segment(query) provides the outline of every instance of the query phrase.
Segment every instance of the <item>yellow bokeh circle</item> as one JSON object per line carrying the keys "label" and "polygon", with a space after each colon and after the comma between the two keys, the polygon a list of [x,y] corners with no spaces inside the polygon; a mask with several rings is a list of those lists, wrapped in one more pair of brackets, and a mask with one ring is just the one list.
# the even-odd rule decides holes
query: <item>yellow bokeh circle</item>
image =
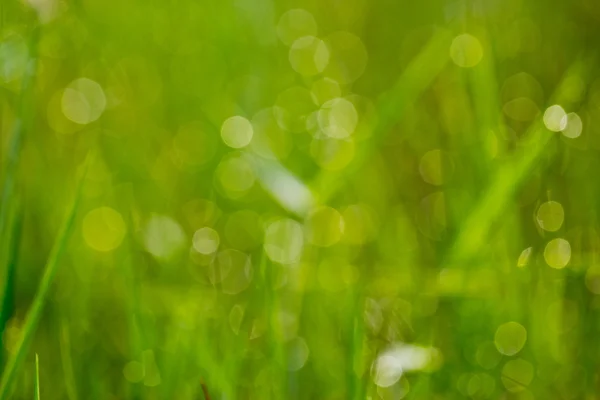
{"label": "yellow bokeh circle", "polygon": [[126,231],[126,225],[120,213],[109,207],[104,206],[94,209],[87,213],[83,220],[82,229],[83,238],[88,246],[97,251],[106,252],[116,249],[123,241]]}

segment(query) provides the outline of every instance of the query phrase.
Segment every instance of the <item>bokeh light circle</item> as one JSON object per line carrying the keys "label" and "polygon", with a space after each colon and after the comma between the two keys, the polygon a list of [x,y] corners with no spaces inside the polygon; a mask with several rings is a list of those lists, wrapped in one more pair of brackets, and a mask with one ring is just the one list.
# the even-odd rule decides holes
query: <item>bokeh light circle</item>
{"label": "bokeh light circle", "polygon": [[310,213],[306,221],[305,228],[306,236],[309,242],[317,246],[324,247],[328,247],[338,242],[341,238],[344,231],[344,221],[342,216],[336,209],[329,207],[320,207]]}
{"label": "bokeh light circle", "polygon": [[303,76],[310,77],[321,73],[325,68],[329,61],[329,51],[326,45],[322,40],[312,36],[305,36],[294,41],[289,51],[289,60],[292,67],[296,72]]}
{"label": "bokeh light circle", "polygon": [[547,129],[553,132],[559,132],[563,130],[567,127],[567,115],[564,109],[559,105],[554,105],[547,108],[543,116],[543,122]]}
{"label": "bokeh light circle", "polygon": [[272,261],[283,264],[289,264],[299,260],[304,247],[304,237],[302,225],[294,220],[286,218],[282,218],[271,222],[266,228],[264,242],[264,249],[267,255]]}
{"label": "bokeh light circle", "polygon": [[536,220],[540,227],[545,230],[549,232],[553,232],[558,231],[561,227],[563,223],[564,219],[564,210],[562,206],[559,202],[553,201],[549,201],[540,205],[537,211]]}
{"label": "bokeh light circle", "polygon": [[517,322],[512,321],[500,325],[496,331],[494,338],[494,342],[498,351],[502,354],[508,356],[512,356],[518,353],[525,345],[527,338],[527,331],[522,325]]}
{"label": "bokeh light circle", "polygon": [[571,258],[571,248],[570,243],[566,240],[562,238],[556,238],[547,243],[544,250],[544,258],[547,264],[551,267],[557,269],[561,269],[567,266]]}
{"label": "bokeh light circle", "polygon": [[221,127],[221,135],[223,142],[228,146],[237,149],[247,146],[251,141],[254,134],[252,125],[249,120],[241,116],[233,116],[224,121]]}
{"label": "bokeh light circle", "polygon": [[289,46],[293,44],[294,41],[302,37],[311,36],[315,36],[317,33],[317,24],[312,14],[305,10],[301,9],[293,9],[286,12],[281,16],[277,25],[277,33],[279,38],[284,44]]}
{"label": "bokeh light circle", "polygon": [[62,92],[61,105],[62,111],[66,118],[80,125],[85,125],[97,120],[102,114],[106,107],[106,98],[102,87],[96,82],[87,78],[78,78],[69,84],[67,88]]}
{"label": "bokeh light circle", "polygon": [[368,56],[366,48],[361,39],[350,32],[340,31],[331,34],[325,38],[325,42],[330,53],[330,59],[324,74],[328,77],[342,84],[348,84],[357,80],[364,72],[367,66]]}
{"label": "bokeh light circle", "polygon": [[220,242],[220,238],[218,232],[213,229],[209,227],[203,227],[195,232],[192,239],[193,247],[197,252],[201,254],[208,255],[213,253],[217,251]]}
{"label": "bokeh light circle", "polygon": [[470,68],[479,64],[483,57],[483,48],[479,40],[474,36],[467,34],[462,34],[456,37],[455,37],[451,44],[450,51],[450,55],[455,64],[464,68]]}
{"label": "bokeh light circle", "polygon": [[82,222],[82,234],[87,245],[96,251],[105,252],[111,251],[119,247],[123,240],[126,232],[126,226],[121,214],[112,208],[104,206],[94,209],[87,213]]}

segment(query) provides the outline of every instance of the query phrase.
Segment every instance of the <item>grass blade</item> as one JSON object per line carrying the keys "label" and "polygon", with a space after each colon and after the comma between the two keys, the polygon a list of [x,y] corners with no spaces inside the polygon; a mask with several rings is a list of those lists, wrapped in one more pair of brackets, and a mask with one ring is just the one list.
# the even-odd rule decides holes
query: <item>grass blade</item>
{"label": "grass blade", "polygon": [[321,203],[325,203],[345,186],[348,181],[345,177],[352,175],[365,164],[384,140],[390,129],[399,121],[444,68],[448,61],[448,50],[451,38],[450,32],[446,30],[438,30],[421,52],[407,67],[387,94],[382,97],[377,106],[377,115],[378,119],[373,129],[372,137],[368,140],[361,144],[362,151],[358,153],[348,167],[340,171],[333,172],[325,171],[318,175],[312,185],[314,192],[319,194]]}
{"label": "grass blade", "polygon": [[3,250],[7,258],[2,260],[6,266],[4,274],[4,287],[2,291],[2,295],[0,313],[0,333],[4,332],[6,325],[13,314],[14,310],[14,284],[16,268],[18,261],[19,250],[22,227],[22,217],[19,200],[17,199],[10,212],[10,222],[8,225],[12,228],[8,231],[7,238],[2,242]]}
{"label": "grass blade", "polygon": [[17,174],[24,134],[29,129],[33,119],[31,115],[31,99],[37,67],[36,53],[39,40],[39,29],[34,29],[29,44],[31,56],[24,75],[18,101],[18,114],[13,128],[8,150],[6,165],[2,166],[4,170],[0,203],[0,254],[6,254],[6,259],[0,256],[0,270],[3,275],[2,294],[2,307],[0,311],[0,336],[4,331],[5,327],[13,312],[12,296],[18,246],[21,226],[20,205],[16,198]]}
{"label": "grass blade", "polygon": [[34,399],[36,400],[40,400],[40,393],[39,374],[39,358],[37,352],[36,354],[35,362],[36,367],[35,384],[35,388]]}
{"label": "grass blade", "polygon": [[41,317],[43,309],[47,301],[50,288],[56,274],[62,254],[65,248],[72,229],[79,203],[81,191],[83,184],[91,158],[91,154],[87,156],[82,173],[77,182],[75,196],[68,210],[45,267],[44,273],[38,287],[37,291],[25,320],[23,327],[13,353],[10,356],[0,382],[0,399],[4,399],[8,398],[10,389],[15,380],[18,370],[22,363],[27,351],[30,342],[36,330],[37,325]]}
{"label": "grass blade", "polygon": [[71,353],[70,350],[71,345],[70,340],[70,335],[68,326],[64,317],[61,317],[60,330],[60,343],[59,341],[62,364],[67,395],[69,400],[77,400],[77,396],[76,383]]}
{"label": "grass blade", "polygon": [[34,29],[30,40],[29,47],[31,53],[31,57],[24,75],[18,101],[18,114],[12,132],[9,145],[6,164],[4,167],[4,173],[2,189],[2,195],[0,203],[0,235],[3,235],[8,219],[8,212],[11,208],[14,191],[16,184],[16,174],[18,166],[18,162],[23,140],[24,131],[28,129],[33,119],[31,115],[31,106],[32,102],[30,96],[32,95],[37,68],[37,60],[36,56],[39,39],[39,29]]}
{"label": "grass blade", "polygon": [[[493,224],[497,222],[523,182],[533,170],[543,155],[547,144],[558,134],[547,130],[539,117],[526,134],[524,142],[529,144],[524,146],[506,163],[500,167],[483,195],[463,224],[450,250],[448,262],[452,264],[468,260],[482,248],[486,242]],[[588,59],[576,61],[566,74],[561,84],[553,97],[552,101],[560,103],[564,92],[566,83],[570,77],[579,76],[585,79],[589,73],[589,66],[595,64]]]}
{"label": "grass blade", "polygon": [[205,400],[211,400],[208,389],[205,383],[203,382],[201,382],[201,387],[203,395]]}

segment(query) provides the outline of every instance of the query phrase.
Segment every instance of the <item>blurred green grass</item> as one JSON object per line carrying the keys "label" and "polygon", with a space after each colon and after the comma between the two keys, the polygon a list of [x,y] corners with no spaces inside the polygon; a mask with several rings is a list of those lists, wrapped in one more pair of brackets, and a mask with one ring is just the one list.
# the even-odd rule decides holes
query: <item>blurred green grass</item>
{"label": "blurred green grass", "polygon": [[0,3],[0,228],[1,364],[0,398],[85,399],[598,399],[600,240],[597,229],[600,96],[596,44],[599,37],[600,5],[588,0],[551,4],[539,1],[434,1],[419,3],[356,0],[292,1],[159,2],[132,0],[8,0]]}

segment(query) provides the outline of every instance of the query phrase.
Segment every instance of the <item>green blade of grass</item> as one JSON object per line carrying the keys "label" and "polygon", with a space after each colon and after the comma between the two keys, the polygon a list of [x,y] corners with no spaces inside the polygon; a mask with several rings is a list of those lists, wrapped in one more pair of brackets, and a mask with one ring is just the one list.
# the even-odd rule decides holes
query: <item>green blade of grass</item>
{"label": "green blade of grass", "polygon": [[380,100],[377,106],[377,120],[373,128],[372,136],[368,140],[361,144],[362,151],[358,152],[348,167],[340,171],[331,172],[325,171],[318,175],[311,186],[320,197],[319,201],[324,204],[344,187],[348,180],[344,178],[352,175],[365,164],[384,140],[390,130],[405,114],[410,107],[416,102],[419,97],[431,84],[446,65],[449,59],[449,49],[451,37],[449,30],[439,29],[434,35],[421,52],[407,67],[389,91]]}
{"label": "green blade of grass", "polygon": [[[538,118],[525,135],[524,146],[517,150],[516,154],[498,169],[481,198],[463,224],[451,248],[447,259],[450,265],[468,260],[480,249],[485,245],[493,225],[497,222],[509,203],[514,197],[521,184],[531,173],[543,155],[548,143],[559,133],[550,132],[544,125],[542,119]],[[590,66],[596,64],[588,59],[580,59],[574,63],[565,75],[555,94],[551,99],[551,103],[560,103],[567,88],[565,87],[570,77],[579,76],[585,79],[588,78]]]}
{"label": "green blade of grass", "polygon": [[[484,40],[485,46],[488,50],[478,66],[466,70],[468,86],[471,93],[472,103],[476,124],[476,131],[472,134],[480,139],[470,143],[474,146],[469,162],[475,166],[474,171],[478,179],[485,180],[485,176],[489,173],[493,158],[490,153],[490,141],[499,135],[504,134],[502,108],[500,104],[500,93],[495,69],[496,59],[486,31],[484,29],[480,34]],[[501,141],[495,140],[496,146],[501,146]]]}
{"label": "green blade of grass", "polygon": [[18,101],[18,111],[16,120],[13,127],[9,145],[6,164],[4,167],[4,172],[2,190],[2,197],[0,203],[0,238],[3,234],[9,217],[8,212],[10,210],[16,184],[16,175],[18,167],[18,162],[21,151],[23,141],[24,131],[28,129],[33,119],[31,113],[31,99],[37,68],[37,60],[36,56],[39,39],[39,29],[34,29],[32,33],[29,45],[31,56],[24,75]]}
{"label": "green blade of grass", "polygon": [[69,329],[65,317],[61,317],[60,330],[59,344],[65,383],[68,400],[77,400],[77,391],[72,359],[70,348],[71,346]]}
{"label": "green blade of grass", "polygon": [[251,158],[258,173],[258,178],[264,188],[278,204],[286,210],[300,217],[305,217],[308,212],[314,205],[314,193],[297,177],[278,162],[264,159],[255,156]]}
{"label": "green blade of grass", "polygon": [[[122,273],[121,277],[124,283],[128,288],[127,313],[129,349],[128,358],[132,360],[139,358],[145,348],[147,348],[147,341],[144,335],[144,315],[141,309],[141,285],[136,273],[136,263],[132,256],[126,256],[122,262]],[[130,227],[135,226],[134,218],[135,204],[133,189],[131,184],[125,184],[119,186],[116,190],[118,194],[119,204],[122,210],[127,210],[122,214],[126,222],[126,226]],[[135,254],[136,250],[136,244],[128,233],[124,239],[123,245],[126,249],[127,254]],[[140,397],[140,388],[136,385],[129,385],[127,397],[132,398],[136,398]]]}
{"label": "green blade of grass", "polygon": [[201,383],[201,387],[204,398],[204,400],[209,400],[211,399],[207,388],[205,384],[203,383]]}
{"label": "green blade of grass", "polygon": [[36,352],[35,363],[35,374],[36,372],[35,379],[35,386],[34,399],[36,400],[40,400],[40,393],[39,372],[39,358],[37,353]]}
{"label": "green blade of grass", "polygon": [[22,328],[20,335],[13,352],[10,356],[0,382],[0,399],[4,399],[8,398],[10,390],[25,356],[30,342],[36,330],[37,325],[41,317],[43,309],[48,299],[49,291],[57,271],[62,254],[65,248],[72,229],[78,207],[83,184],[84,183],[91,157],[89,153],[84,164],[82,173],[77,182],[74,198],[68,210],[49,256],[41,279],[36,293]]}
{"label": "green blade of grass", "polygon": [[[5,327],[13,312],[12,296],[17,254],[21,225],[21,216],[17,215],[20,205],[15,198],[17,179],[18,164],[25,132],[33,120],[31,113],[31,99],[37,68],[37,61],[36,56],[39,39],[39,29],[34,29],[31,36],[29,46],[31,56],[24,75],[18,101],[18,114],[13,128],[8,150],[7,161],[4,167],[4,172],[0,205],[0,254],[6,254],[6,259],[0,256],[0,271],[3,275],[2,294],[2,307],[0,311],[0,336],[4,331]],[[0,366],[3,361],[0,353]]]}
{"label": "green blade of grass", "polygon": [[360,365],[362,361],[363,351],[363,340],[365,332],[364,321],[362,317],[362,305],[363,295],[362,290],[357,289],[349,295],[353,297],[353,307],[354,311],[348,320],[349,324],[351,356],[351,362],[347,367],[347,374],[349,377],[349,393],[351,398],[356,400],[365,398],[365,392],[366,388],[364,379],[356,374],[355,369],[356,365]]}
{"label": "green blade of grass", "polygon": [[6,266],[4,278],[4,286],[2,294],[0,313],[0,333],[4,332],[6,325],[13,314],[14,310],[14,284],[16,268],[18,261],[19,250],[22,227],[22,217],[20,201],[17,199],[10,212],[10,223],[8,224],[11,228],[8,232],[6,240],[1,244],[6,247],[2,249],[7,258],[2,260]]}

